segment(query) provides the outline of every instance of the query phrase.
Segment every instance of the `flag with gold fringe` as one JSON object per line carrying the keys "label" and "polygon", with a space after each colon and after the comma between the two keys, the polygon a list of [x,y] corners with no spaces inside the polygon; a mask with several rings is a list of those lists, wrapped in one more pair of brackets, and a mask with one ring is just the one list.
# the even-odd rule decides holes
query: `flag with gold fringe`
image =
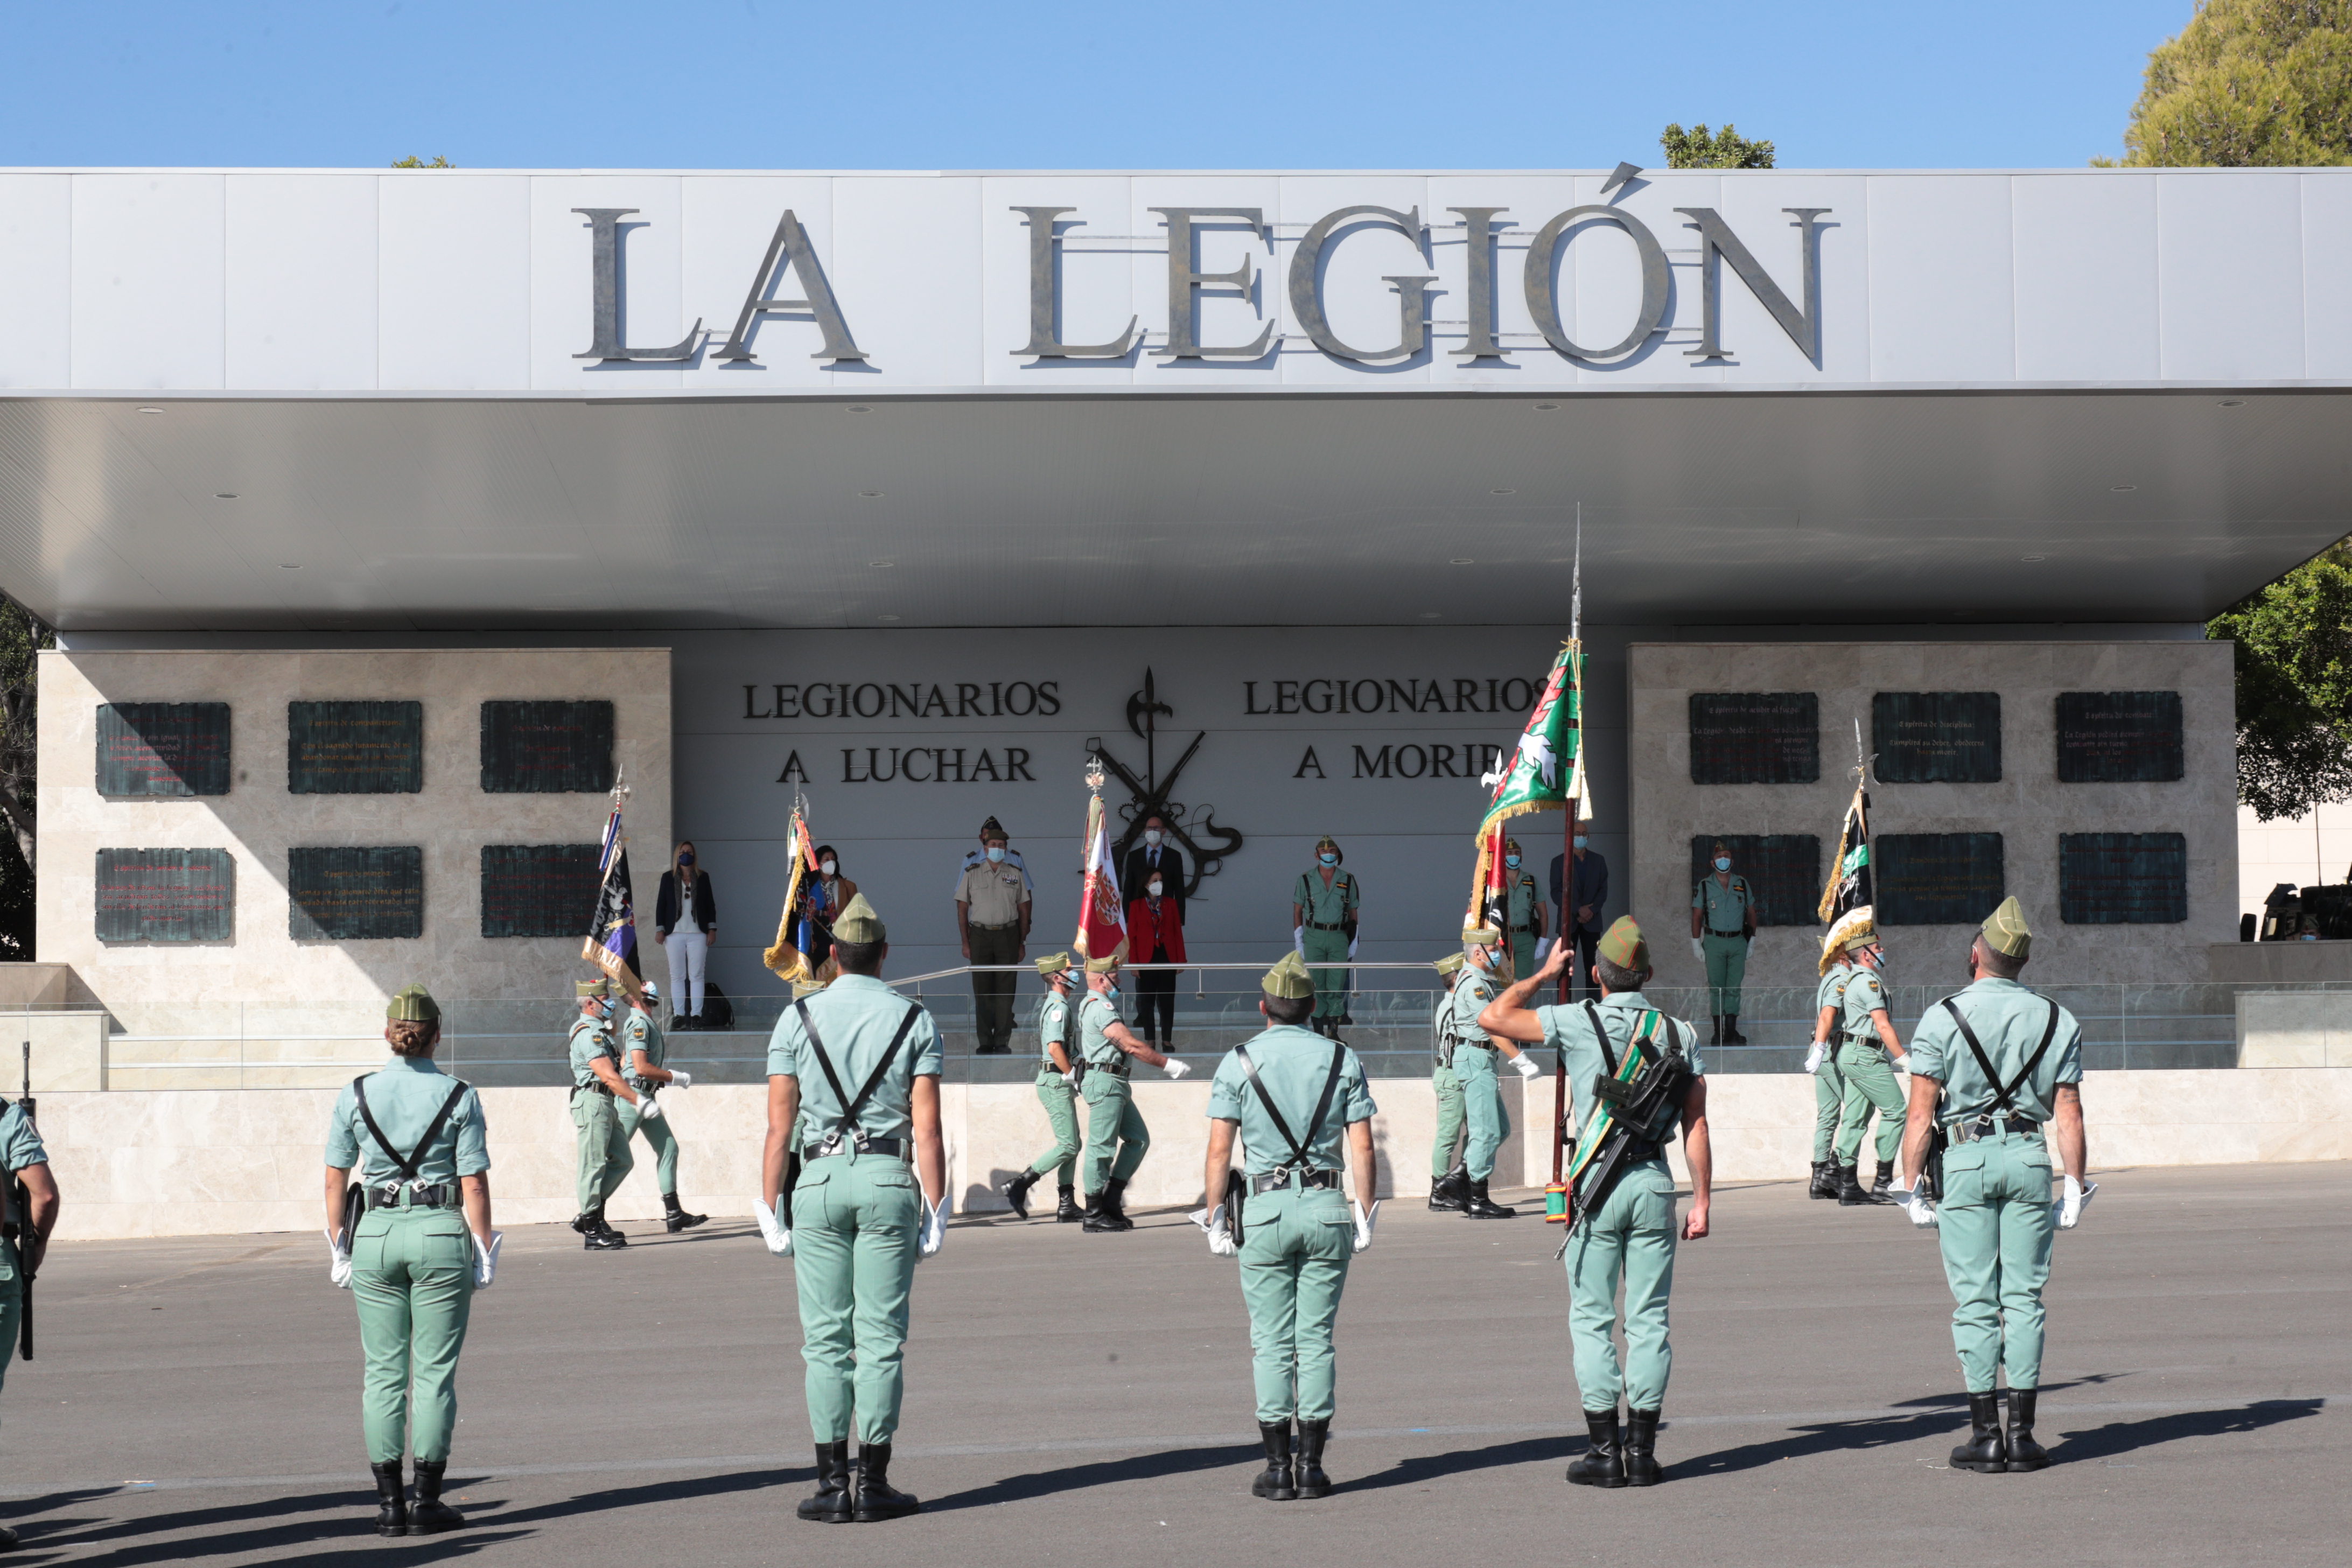
{"label": "flag with gold fringe", "polygon": [[616,785],[600,847],[598,894],[590,931],[583,940],[583,959],[597,967],[610,980],[618,984],[632,1001],[642,1001],[642,984],[637,966],[637,943],[623,826],[622,797],[626,792]]}
{"label": "flag with gold fringe", "polygon": [[824,985],[836,976],[826,925],[821,921],[823,894],[812,836],[806,822],[806,800],[796,800],[788,828],[788,876],[776,941],[763,954],[763,964],[782,980],[806,985]]}
{"label": "flag with gold fringe", "polygon": [[1108,833],[1107,816],[1100,791],[1107,777],[1099,760],[1093,760],[1086,775],[1089,795],[1085,842],[1085,879],[1074,950],[1079,959],[1126,958],[1129,952],[1124,905]]}

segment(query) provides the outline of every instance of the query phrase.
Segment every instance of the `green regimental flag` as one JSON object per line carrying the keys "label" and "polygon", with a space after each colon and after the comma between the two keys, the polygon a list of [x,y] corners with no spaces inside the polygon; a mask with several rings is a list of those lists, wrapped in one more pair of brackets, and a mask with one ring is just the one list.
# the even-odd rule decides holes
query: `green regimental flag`
{"label": "green regimental flag", "polygon": [[1591,796],[1580,743],[1581,690],[1581,640],[1573,637],[1563,645],[1514,753],[1485,779],[1496,788],[1479,831],[1483,837],[1509,817],[1538,811],[1564,809],[1567,801],[1576,800],[1579,821],[1591,819]]}

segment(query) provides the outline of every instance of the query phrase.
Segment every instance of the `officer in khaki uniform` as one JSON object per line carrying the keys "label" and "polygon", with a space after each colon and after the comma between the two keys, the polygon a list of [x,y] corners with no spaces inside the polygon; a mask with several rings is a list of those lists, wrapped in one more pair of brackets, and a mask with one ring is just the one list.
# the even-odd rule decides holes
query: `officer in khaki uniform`
{"label": "officer in khaki uniform", "polygon": [[[862,893],[851,900],[833,927],[840,978],[782,1011],[772,1035],[769,1051],[768,1131],[755,1217],[772,1254],[793,1257],[805,1367],[805,1395],[815,1447],[818,1490],[797,1508],[800,1518],[826,1522],[881,1521],[918,1511],[919,1501],[890,1485],[887,1473],[903,1397],[903,1355],[914,1267],[944,1244],[946,1165],[940,1119],[940,1042],[929,1014],[878,979],[887,951],[886,926]],[[787,1173],[788,1143],[804,1114],[806,1138],[786,1228],[774,1203]],[[847,1448],[854,1424],[860,1448],[854,1485]]]}
{"label": "officer in khaki uniform", "polygon": [[[1705,1068],[1694,1027],[1659,1013],[1639,990],[1652,972],[1649,950],[1636,921],[1628,916],[1616,921],[1598,944],[1595,970],[1602,995],[1598,1003],[1528,1006],[1542,986],[1555,984],[1568,959],[1568,943],[1556,946],[1538,975],[1514,984],[1486,1010],[1480,1023],[1496,1037],[1549,1044],[1560,1053],[1585,1142],[1603,1137],[1596,1125],[1596,1080],[1614,1077],[1636,1046],[1650,1059],[1680,1048],[1689,1072],[1679,1116],[1693,1186],[1691,1211],[1676,1225],[1675,1184],[1660,1142],[1634,1146],[1620,1177],[1605,1194],[1585,1193],[1599,1201],[1580,1217],[1567,1242],[1572,1360],[1588,1425],[1589,1450],[1568,1469],[1571,1483],[1611,1488],[1654,1484],[1663,1476],[1654,1456],[1655,1438],[1672,1365],[1668,1310],[1677,1239],[1696,1240],[1709,1235],[1711,1147],[1706,1121]],[[1627,1352],[1622,1371],[1612,1336],[1621,1279]],[[1616,1406],[1622,1386],[1627,1412],[1621,1437]]]}
{"label": "officer in khaki uniform", "polygon": [[[1953,1339],[1969,1394],[1972,1436],[1950,1454],[1951,1468],[1984,1473],[2039,1470],[2050,1458],[2032,1434],[2044,1337],[2044,1303],[2054,1230],[2074,1228],[2096,1185],[2086,1184],[2086,1142],[2081,1098],[2081,1034],[2072,1014],[2017,982],[2030,954],[2032,936],[2018,901],[2010,897],[1983,923],[1970,952],[1970,985],[1927,1011],[1911,1042],[1912,1087],[1902,1158],[1911,1188],[1904,1196],[1914,1224],[1936,1228],[1954,1301]],[[1939,1201],[1919,1192],[1919,1178],[1938,1124],[1946,1133]],[[2064,1186],[2053,1202],[2051,1148],[2044,1131],[2053,1126]],[[2003,1429],[1997,1383],[2005,1368],[2011,1394],[2007,1427]]]}
{"label": "officer in khaki uniform", "polygon": [[1454,1065],[1460,1045],[1454,1009],[1454,987],[1459,984],[1465,961],[1458,951],[1434,962],[1433,966],[1444,984],[1434,1006],[1433,1019],[1433,1059],[1432,1078],[1435,1106],[1435,1128],[1432,1150],[1432,1185],[1427,1205],[1433,1210],[1460,1212],[1468,1197],[1467,1165],[1456,1157],[1466,1126],[1463,1090]]}
{"label": "officer in khaki uniform", "polygon": [[645,1109],[656,1103],[656,1090],[666,1087],[682,1092],[691,1087],[691,1075],[683,1069],[670,1069],[666,1063],[666,1040],[650,1010],[660,1000],[656,984],[647,981],[643,985],[644,1005],[632,1001],[622,1033],[623,1080],[638,1098],[635,1104],[616,1104],[616,1120],[623,1146],[641,1132],[656,1157],[657,1183],[665,1208],[665,1229],[672,1234],[707,1223],[708,1215],[685,1212],[678,1196],[678,1143],[667,1114],[646,1118]]}
{"label": "officer in khaki uniform", "polygon": [[1743,998],[1744,970],[1755,926],[1756,896],[1744,877],[1734,873],[1728,847],[1721,839],[1713,843],[1710,872],[1696,885],[1692,903],[1691,931],[1694,953],[1705,965],[1712,1016],[1711,1044],[1736,1046],[1747,1044],[1736,1026]]}
{"label": "officer in khaki uniform", "polygon": [[1809,1195],[1815,1199],[1836,1199],[1839,1195],[1838,1164],[1832,1151],[1842,1112],[1844,1086],[1836,1058],[1843,1034],[1843,1004],[1846,985],[1853,973],[1843,944],[1851,927],[1843,922],[1831,931],[1820,957],[1816,1001],[1816,1024],[1812,1042],[1804,1061],[1804,1070],[1815,1079],[1816,1116]]}
{"label": "officer in khaki uniform", "polygon": [[1089,1233],[1124,1232],[1134,1227],[1123,1209],[1123,1190],[1149,1151],[1150,1131],[1133,1102],[1131,1075],[1134,1060],[1161,1068],[1169,1078],[1181,1079],[1191,1069],[1132,1034],[1118,1016],[1119,959],[1113,955],[1087,961],[1087,993],[1080,1001],[1077,1022],[1082,1068],[1078,1088],[1087,1108],[1084,1167],[1085,1206],[1082,1229]]}
{"label": "officer in khaki uniform", "polygon": [[1036,970],[1048,987],[1035,1017],[1042,1057],[1034,1086],[1055,1136],[1055,1143],[1005,1187],[1006,1198],[1020,1219],[1029,1218],[1028,1193],[1047,1172],[1057,1173],[1057,1222],[1077,1222],[1085,1217],[1075,1198],[1075,1180],[1081,1147],[1074,1084],[1077,1075],[1070,1037],[1070,955],[1066,951],[1037,959]]}
{"label": "officer in khaki uniform", "polygon": [[[1331,1489],[1322,1461],[1335,1405],[1334,1326],[1352,1254],[1370,1247],[1378,1205],[1370,1119],[1377,1112],[1361,1064],[1352,1049],[1298,1026],[1309,1017],[1318,989],[1296,953],[1286,956],[1262,978],[1260,1010],[1269,1026],[1226,1056],[1212,1079],[1204,1187],[1211,1194],[1226,1194],[1233,1146],[1237,1131],[1246,1157],[1238,1239],[1230,1208],[1213,1205],[1204,1216],[1213,1254],[1239,1257],[1242,1288],[1250,1318],[1257,1418],[1267,1465],[1253,1483],[1254,1495],[1275,1500],[1322,1498]],[[1352,1205],[1343,1196],[1342,1137],[1356,1188]]]}
{"label": "officer in khaki uniform", "polygon": [[[1298,953],[1309,966],[1345,964],[1349,958],[1349,930],[1356,921],[1360,902],[1360,888],[1352,875],[1341,868],[1341,853],[1335,840],[1327,837],[1317,841],[1317,867],[1301,873],[1294,888],[1293,918]],[[1314,1024],[1315,1030],[1336,1038],[1338,1027],[1353,1023],[1348,1006],[1351,972],[1346,968],[1309,967],[1318,990]]]}
{"label": "officer in khaki uniform", "polygon": [[[16,1351],[23,1309],[23,1279],[37,1275],[58,1216],[60,1199],[41,1137],[26,1110],[27,1101],[9,1105],[0,1114],[0,1203],[7,1226],[0,1240],[0,1381]],[[14,1531],[0,1525],[0,1552],[15,1549],[19,1542]],[[23,1183],[26,1212],[18,1212],[12,1188],[15,1182]]]}
{"label": "officer in khaki uniform", "polygon": [[[1864,922],[1849,932],[1844,943],[1850,967],[1842,999],[1842,1039],[1837,1059],[1844,1102],[1833,1153],[1840,1204],[1847,1206],[1890,1203],[1895,1159],[1903,1133],[1904,1098],[1892,1064],[1903,1062],[1905,1052],[1892,1024],[1882,978],[1885,956],[1871,923]],[[1875,1150],[1877,1164],[1873,1186],[1866,1192],[1859,1184],[1857,1163],[1864,1131],[1874,1110],[1879,1119]]]}
{"label": "officer in khaki uniform", "polygon": [[605,1223],[604,1205],[634,1168],[634,1159],[617,1114],[617,1102],[630,1103],[643,1119],[657,1121],[661,1116],[651,1097],[630,1088],[620,1075],[620,1057],[611,1024],[612,1004],[610,982],[603,979],[576,983],[581,1014],[572,1023],[568,1042],[572,1083],[570,1109],[576,1133],[578,1215],[571,1226],[583,1236],[585,1250],[614,1250],[626,1246],[626,1237]]}
{"label": "officer in khaki uniform", "polygon": [[1498,989],[1502,933],[1491,927],[1466,927],[1462,932],[1465,963],[1453,989],[1454,1050],[1454,1071],[1462,1093],[1467,1133],[1465,1153],[1465,1190],[1460,1212],[1473,1219],[1515,1218],[1517,1210],[1491,1201],[1490,1183],[1497,1154],[1511,1128],[1498,1078],[1498,1054],[1507,1054],[1522,1079],[1530,1081],[1541,1073],[1537,1063],[1507,1039],[1492,1038],[1479,1019]]}
{"label": "officer in khaki uniform", "polygon": [[1507,888],[1507,924],[1513,978],[1530,976],[1537,969],[1537,946],[1546,933],[1548,905],[1532,873],[1523,868],[1523,852],[1517,839],[1506,840],[1505,861]]}
{"label": "officer in khaki uniform", "polygon": [[[1008,862],[1004,831],[983,829],[984,857],[963,871],[954,894],[962,950],[967,963],[1008,965],[1022,963],[1033,910],[1024,870],[1017,862]],[[972,973],[978,1054],[1009,1053],[1016,977],[1009,973]]]}
{"label": "officer in khaki uniform", "polygon": [[[325,1202],[331,1283],[354,1294],[364,1355],[362,1426],[379,1493],[378,1534],[388,1536],[429,1534],[463,1526],[465,1520],[440,1500],[457,1417],[456,1371],[468,1326],[472,1295],[491,1286],[503,1237],[492,1229],[485,1116],[475,1090],[439,1070],[431,1058],[440,1037],[440,1009],[423,985],[410,984],[387,1005],[385,1037],[394,1054],[385,1066],[354,1080],[337,1097],[325,1138]],[[413,1508],[403,1491],[403,1455],[414,1446],[415,1497]]]}

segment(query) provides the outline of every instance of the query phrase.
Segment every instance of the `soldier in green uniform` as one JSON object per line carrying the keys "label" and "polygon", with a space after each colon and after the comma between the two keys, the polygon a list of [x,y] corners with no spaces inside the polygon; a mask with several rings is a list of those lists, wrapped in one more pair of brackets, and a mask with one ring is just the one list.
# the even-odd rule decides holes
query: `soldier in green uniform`
{"label": "soldier in green uniform", "polygon": [[[1268,1027],[1225,1056],[1211,1083],[1205,1191],[1225,1193],[1236,1131],[1247,1156],[1239,1238],[1233,1236],[1231,1210],[1213,1205],[1205,1216],[1212,1253],[1239,1257],[1243,1294],[1250,1315],[1256,1415],[1267,1465],[1253,1483],[1254,1495],[1275,1500],[1322,1498],[1331,1490],[1323,1458],[1335,1405],[1334,1326],[1352,1254],[1370,1247],[1378,1208],[1370,1119],[1376,1112],[1362,1065],[1351,1049],[1304,1029],[1318,989],[1296,953],[1287,955],[1262,978],[1260,1009]],[[1356,1187],[1352,1205],[1343,1196],[1342,1137]]]}
{"label": "soldier in green uniform", "polygon": [[[1833,1153],[1840,1205],[1848,1206],[1890,1203],[1896,1153],[1903,1135],[1904,1098],[1891,1064],[1904,1061],[1905,1052],[1892,1024],[1881,975],[1885,958],[1872,926],[1864,922],[1850,933],[1844,941],[1850,967],[1842,1000],[1842,1039],[1837,1060],[1845,1100]],[[1877,1163],[1873,1187],[1866,1191],[1858,1183],[1857,1162],[1865,1127],[1874,1110],[1879,1119],[1875,1148]]]}
{"label": "soldier in green uniform", "polygon": [[1523,868],[1523,852],[1517,839],[1506,839],[1505,861],[1507,888],[1507,921],[1513,977],[1531,975],[1538,966],[1537,948],[1546,933],[1548,905],[1532,873]]}
{"label": "soldier in green uniform", "polygon": [[[1341,855],[1336,841],[1327,836],[1317,842],[1317,867],[1301,873],[1294,888],[1293,916],[1297,951],[1308,965],[1345,964],[1349,958],[1350,931],[1358,917],[1360,900],[1360,888],[1352,875],[1341,868]],[[1350,971],[1345,968],[1318,967],[1311,970],[1317,988],[1314,1030],[1336,1038],[1338,1027],[1353,1022],[1348,1012]]]}
{"label": "soldier in green uniform", "polygon": [[[460,1527],[465,1520],[440,1499],[457,1414],[455,1381],[475,1291],[490,1288],[503,1237],[492,1229],[486,1123],[478,1095],[468,1085],[440,1071],[431,1058],[439,1039],[439,1007],[422,985],[411,984],[394,996],[385,1014],[392,1060],[343,1089],[331,1113],[325,1143],[325,1204],[331,1282],[354,1293],[364,1356],[362,1428],[379,1495],[379,1535],[429,1534]],[[413,1447],[415,1496],[413,1507],[403,1492],[403,1454]],[[360,1174],[358,1194],[347,1192],[354,1167]]]}
{"label": "soldier in green uniform", "polygon": [[[23,1309],[24,1280],[37,1275],[58,1214],[60,1196],[42,1140],[26,1110],[27,1101],[8,1105],[0,1115],[0,1214],[6,1223],[0,1229],[0,1382],[16,1351]],[[0,1552],[15,1549],[19,1542],[14,1531],[0,1525]],[[18,1210],[13,1187],[22,1182],[25,1199],[23,1213]]]}
{"label": "soldier in green uniform", "polygon": [[1131,1078],[1133,1060],[1159,1067],[1171,1079],[1182,1079],[1190,1070],[1186,1064],[1162,1053],[1131,1033],[1118,1016],[1117,974],[1121,960],[1113,955],[1087,961],[1087,994],[1081,999],[1077,1022],[1082,1068],[1077,1088],[1087,1106],[1084,1170],[1085,1206],[1082,1229],[1087,1233],[1123,1232],[1134,1227],[1123,1209],[1123,1191],[1148,1152],[1150,1141],[1148,1128],[1133,1101]]}
{"label": "soldier in green uniform", "polygon": [[1838,1165],[1833,1153],[1834,1141],[1843,1109],[1844,1085],[1836,1059],[1842,1030],[1843,994],[1853,972],[1844,948],[1844,929],[1833,930],[1824,944],[1819,965],[1814,1037],[1804,1061],[1804,1071],[1814,1079],[1816,1118],[1809,1195],[1815,1199],[1836,1199],[1839,1194]]}
{"label": "soldier in green uniform", "polygon": [[[940,1042],[929,1013],[878,979],[887,951],[887,928],[863,894],[854,897],[833,926],[840,978],[782,1011],[769,1043],[768,1131],[755,1216],[772,1254],[794,1257],[808,1408],[816,1460],[818,1489],[797,1508],[800,1518],[827,1522],[874,1521],[913,1513],[920,1502],[890,1484],[887,1474],[903,1398],[903,1355],[914,1267],[944,1245],[946,1166],[940,1116]],[[787,1229],[777,1213],[792,1138],[804,1112],[807,1136]],[[852,1481],[847,1446],[854,1424],[859,1447],[856,1478]]]}
{"label": "soldier in green uniform", "polygon": [[630,1088],[621,1076],[619,1053],[611,1026],[612,1002],[610,982],[603,979],[576,983],[581,1012],[570,1029],[569,1056],[572,1084],[569,1105],[576,1133],[578,1215],[571,1226],[583,1237],[586,1250],[614,1250],[626,1246],[626,1237],[605,1223],[604,1204],[634,1168],[634,1159],[617,1113],[616,1102],[627,1102],[646,1120],[658,1121],[661,1113],[651,1098]]}
{"label": "soldier in green uniform", "polygon": [[684,1069],[671,1069],[666,1066],[666,1041],[649,1009],[660,999],[655,983],[646,982],[643,986],[644,1004],[631,1003],[622,1038],[624,1084],[638,1097],[635,1104],[616,1104],[616,1120],[623,1146],[641,1131],[656,1157],[657,1181],[665,1208],[665,1228],[672,1234],[707,1223],[708,1215],[685,1212],[677,1194],[678,1143],[666,1114],[647,1118],[644,1111],[656,1104],[656,1090],[669,1087],[682,1092],[691,1087],[691,1075]]}
{"label": "soldier in green uniform", "polygon": [[1459,1211],[1472,1219],[1505,1219],[1516,1216],[1516,1209],[1492,1202],[1489,1184],[1498,1152],[1511,1129],[1498,1079],[1497,1053],[1506,1053],[1523,1079],[1532,1080],[1541,1073],[1538,1064],[1507,1039],[1493,1038],[1480,1022],[1481,1014],[1496,994],[1503,934],[1491,927],[1470,927],[1462,931],[1465,963],[1453,988],[1455,1076],[1462,1094],[1468,1135],[1464,1158],[1466,1175],[1465,1197]]}
{"label": "soldier in green uniform", "polygon": [[1748,947],[1755,931],[1757,897],[1744,877],[1734,873],[1727,843],[1717,839],[1712,846],[1711,871],[1696,885],[1692,902],[1691,931],[1694,955],[1704,963],[1709,993],[1713,1044],[1735,1046],[1747,1044],[1737,1026]]}
{"label": "soldier in green uniform", "polygon": [[[2049,1455],[2032,1436],[2044,1335],[2043,1292],[2049,1275],[2053,1230],[2074,1228],[2096,1185],[2088,1184],[2079,1024],[2068,1011],[2017,982],[2030,954],[2031,934],[2017,900],[2010,897],[1983,923],[1970,951],[1970,985],[1927,1012],[1912,1039],[1912,1085],[1902,1160],[1910,1184],[1906,1204],[1916,1225],[1936,1227],[1954,1301],[1953,1340],[1967,1384],[1971,1438],[1950,1453],[1951,1468],[1986,1473],[2044,1468]],[[1937,1124],[1947,1131],[1938,1202],[1921,1193],[1919,1178]],[[2064,1187],[2053,1200],[2051,1149],[2043,1130],[2053,1122]],[[2007,1428],[2003,1430],[1997,1382],[2005,1368],[2011,1393]]]}
{"label": "soldier in green uniform", "polygon": [[[1601,993],[1601,1002],[1528,1007],[1541,987],[1555,984],[1567,961],[1569,944],[1557,944],[1538,975],[1516,983],[1486,1008],[1479,1022],[1494,1036],[1529,1044],[1543,1041],[1561,1052],[1585,1142],[1597,1140],[1595,1082],[1616,1076],[1631,1050],[1654,1060],[1675,1048],[1683,1051],[1689,1077],[1682,1090],[1679,1117],[1693,1187],[1692,1208],[1676,1226],[1675,1186],[1660,1142],[1632,1145],[1622,1174],[1605,1194],[1591,1191],[1589,1169],[1582,1196],[1592,1205],[1580,1215],[1566,1244],[1571,1296],[1570,1331],[1575,1373],[1588,1424],[1589,1451],[1568,1468],[1570,1483],[1610,1488],[1654,1484],[1663,1477],[1654,1457],[1655,1437],[1672,1364],[1668,1310],[1677,1238],[1697,1241],[1709,1234],[1711,1162],[1704,1065],[1693,1026],[1658,1013],[1639,990],[1652,972],[1649,950],[1637,923],[1628,916],[1615,922],[1599,942],[1594,968]],[[1612,1336],[1621,1277],[1623,1283],[1625,1359],[1622,1371]],[[1616,1407],[1621,1387],[1627,1410],[1621,1437]]]}
{"label": "soldier in green uniform", "polygon": [[1028,1193],[1047,1172],[1057,1173],[1057,1222],[1076,1222],[1086,1217],[1075,1198],[1075,1181],[1081,1147],[1074,1085],[1077,1074],[1071,1049],[1069,1001],[1070,955],[1065,951],[1035,960],[1037,971],[1048,987],[1035,1017],[1042,1055],[1034,1086],[1055,1136],[1055,1143],[1009,1184],[1004,1193],[1016,1215],[1024,1220],[1029,1217]]}
{"label": "soldier in green uniform", "polygon": [[1456,1157],[1467,1125],[1462,1087],[1453,1066],[1460,1046],[1453,994],[1466,962],[1458,951],[1434,962],[1433,966],[1445,984],[1437,997],[1433,1017],[1433,1061],[1432,1077],[1435,1105],[1435,1127],[1432,1151],[1432,1185],[1427,1205],[1433,1210],[1460,1212],[1469,1195],[1467,1166]]}

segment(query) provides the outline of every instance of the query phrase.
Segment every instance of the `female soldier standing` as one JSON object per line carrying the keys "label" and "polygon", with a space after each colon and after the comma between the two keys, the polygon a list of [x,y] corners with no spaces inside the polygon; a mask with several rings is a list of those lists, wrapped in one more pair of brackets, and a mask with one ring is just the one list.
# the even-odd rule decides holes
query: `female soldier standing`
{"label": "female soldier standing", "polygon": [[[456,1418],[455,1376],[474,1290],[490,1287],[502,1237],[491,1229],[485,1119],[472,1088],[440,1071],[431,1059],[441,1032],[437,1005],[421,984],[410,984],[391,999],[384,1035],[394,1054],[386,1066],[356,1079],[339,1096],[327,1133],[325,1186],[331,1282],[355,1294],[364,1356],[362,1426],[379,1494],[379,1535],[428,1534],[460,1527],[464,1518],[439,1500]],[[403,1494],[402,1456],[408,1445],[414,1379],[415,1506]],[[347,1184],[355,1164],[362,1179],[347,1206]]]}

